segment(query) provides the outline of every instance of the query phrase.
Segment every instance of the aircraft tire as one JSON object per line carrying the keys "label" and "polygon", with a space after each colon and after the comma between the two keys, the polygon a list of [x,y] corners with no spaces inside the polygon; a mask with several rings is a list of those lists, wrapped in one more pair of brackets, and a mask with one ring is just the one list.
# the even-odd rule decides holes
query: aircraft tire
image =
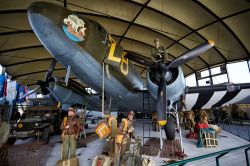
{"label": "aircraft tire", "polygon": [[10,124],[6,122],[1,122],[0,128],[0,132],[3,134],[1,134],[2,136],[0,139],[0,144],[3,145],[1,144],[6,144],[8,142],[10,134]]}
{"label": "aircraft tire", "polygon": [[14,145],[16,141],[16,138],[9,138],[7,142],[6,141],[6,145]]}
{"label": "aircraft tire", "polygon": [[167,123],[164,128],[165,130],[166,138],[169,140],[174,140],[175,138],[175,125],[173,117],[168,117],[167,119]]}
{"label": "aircraft tire", "polygon": [[46,144],[48,144],[50,139],[51,131],[50,132],[50,127],[46,127],[43,132],[43,138]]}

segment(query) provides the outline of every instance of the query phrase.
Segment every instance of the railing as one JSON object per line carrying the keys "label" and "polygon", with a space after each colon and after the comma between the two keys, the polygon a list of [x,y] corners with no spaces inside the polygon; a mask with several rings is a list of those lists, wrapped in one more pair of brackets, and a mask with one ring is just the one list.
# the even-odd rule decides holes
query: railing
{"label": "railing", "polygon": [[248,155],[248,151],[250,148],[250,144],[246,145],[245,145],[237,147],[224,150],[208,154],[192,158],[191,158],[184,160],[179,161],[174,163],[163,165],[166,166],[182,166],[188,163],[193,162],[195,161],[204,159],[215,156],[216,164],[218,166],[220,166],[219,159],[228,153],[232,151],[238,150],[241,149],[245,149],[245,153],[246,161],[247,166],[249,166],[250,165]]}
{"label": "railing", "polygon": [[246,140],[250,141],[250,121],[248,120],[234,119],[228,118],[223,119],[225,120],[219,120],[219,123],[215,123],[224,130],[240,137]]}

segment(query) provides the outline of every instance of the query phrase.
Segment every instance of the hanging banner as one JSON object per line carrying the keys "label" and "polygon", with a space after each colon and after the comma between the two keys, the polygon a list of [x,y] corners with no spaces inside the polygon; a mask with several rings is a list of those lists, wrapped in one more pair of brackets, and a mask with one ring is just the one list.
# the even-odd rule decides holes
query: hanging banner
{"label": "hanging banner", "polygon": [[0,98],[4,96],[5,87],[4,84],[5,86],[5,82],[6,78],[5,75],[0,75]]}
{"label": "hanging banner", "polygon": [[26,98],[25,97],[21,99],[20,98],[21,96],[25,94],[25,86],[20,86],[19,89],[18,102],[19,103],[23,103],[24,102]]}
{"label": "hanging banner", "polygon": [[16,88],[17,90],[16,85],[17,87],[16,82],[17,81],[10,81],[12,82],[7,82],[7,93],[6,100],[8,101],[12,101],[16,99],[17,92]]}

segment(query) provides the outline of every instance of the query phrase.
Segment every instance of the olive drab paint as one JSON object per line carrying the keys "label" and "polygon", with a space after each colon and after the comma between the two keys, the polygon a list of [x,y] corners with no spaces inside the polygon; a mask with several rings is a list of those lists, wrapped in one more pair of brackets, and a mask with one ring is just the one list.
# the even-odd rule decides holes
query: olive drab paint
{"label": "olive drab paint", "polygon": [[129,70],[129,66],[128,59],[124,57],[126,56],[124,55],[128,54],[124,51],[122,52],[122,56],[121,58],[114,55],[116,46],[116,42],[115,41],[111,36],[110,34],[108,37],[110,43],[109,46],[110,47],[108,56],[108,60],[115,62],[120,63],[120,71],[123,75],[127,76],[125,75],[128,75]]}

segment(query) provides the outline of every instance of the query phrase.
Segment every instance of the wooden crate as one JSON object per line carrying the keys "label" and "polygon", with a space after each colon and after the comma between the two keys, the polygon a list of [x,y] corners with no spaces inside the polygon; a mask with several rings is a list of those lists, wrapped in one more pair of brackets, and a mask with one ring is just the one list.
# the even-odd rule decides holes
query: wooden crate
{"label": "wooden crate", "polygon": [[212,147],[216,147],[218,146],[218,142],[216,138],[215,137],[215,132],[203,132],[203,143],[204,147],[208,148]]}

